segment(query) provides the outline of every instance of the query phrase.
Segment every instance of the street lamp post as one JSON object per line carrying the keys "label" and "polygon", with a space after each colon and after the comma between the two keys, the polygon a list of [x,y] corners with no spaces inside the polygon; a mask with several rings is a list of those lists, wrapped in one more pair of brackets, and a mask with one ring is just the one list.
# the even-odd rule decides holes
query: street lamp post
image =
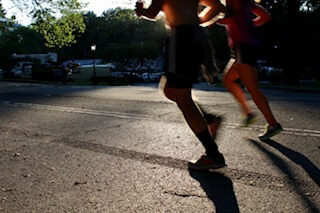
{"label": "street lamp post", "polygon": [[96,77],[95,62],[95,56],[96,46],[94,43],[91,47],[91,51],[93,51],[93,80],[92,82],[95,86],[96,82]]}

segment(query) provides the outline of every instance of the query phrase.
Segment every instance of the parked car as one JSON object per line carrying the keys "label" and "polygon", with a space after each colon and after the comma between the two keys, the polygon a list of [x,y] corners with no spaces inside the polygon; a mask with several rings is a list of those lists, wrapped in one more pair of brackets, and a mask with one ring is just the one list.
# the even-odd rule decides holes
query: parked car
{"label": "parked car", "polygon": [[162,73],[146,73],[148,72],[142,74],[142,76],[143,80],[147,82],[158,82],[160,80]]}
{"label": "parked car", "polygon": [[10,71],[13,78],[20,79],[31,79],[32,77],[32,64],[34,63],[27,61],[19,61],[21,62],[17,62],[14,68]]}
{"label": "parked car", "polygon": [[32,77],[32,65],[27,65],[22,68],[24,69],[14,70],[12,71],[14,75],[15,78],[20,79],[31,79]]}
{"label": "parked car", "polygon": [[111,76],[111,72],[112,66],[109,64],[99,64],[99,65],[92,66],[94,65],[81,65],[77,67],[71,72],[68,74],[67,78],[67,82],[89,82],[93,80],[94,74],[94,70],[96,74],[96,79],[100,80],[104,78],[109,77]]}

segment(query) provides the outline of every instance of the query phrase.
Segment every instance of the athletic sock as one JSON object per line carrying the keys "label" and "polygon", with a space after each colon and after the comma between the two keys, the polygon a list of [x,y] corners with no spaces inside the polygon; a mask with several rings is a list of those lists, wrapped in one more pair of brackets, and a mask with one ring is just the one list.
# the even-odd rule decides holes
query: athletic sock
{"label": "athletic sock", "polygon": [[206,155],[210,158],[212,158],[218,155],[219,154],[218,147],[214,140],[212,138],[208,130],[204,130],[204,131],[196,135],[201,142],[204,147],[206,151]]}

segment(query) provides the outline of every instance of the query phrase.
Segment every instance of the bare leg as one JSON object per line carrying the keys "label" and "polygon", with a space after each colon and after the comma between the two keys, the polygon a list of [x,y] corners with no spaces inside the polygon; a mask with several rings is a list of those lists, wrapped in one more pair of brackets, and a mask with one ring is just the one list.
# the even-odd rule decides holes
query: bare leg
{"label": "bare leg", "polygon": [[168,86],[166,82],[163,84],[160,80],[160,87],[162,87],[164,93],[167,98],[175,102],[181,111],[188,125],[200,141],[206,150],[206,154],[210,159],[218,157],[221,161],[225,166],[223,156],[219,152],[217,145],[210,134],[208,129],[206,120],[204,119],[203,115],[200,110],[194,102],[192,98],[191,92],[191,88],[173,88]]}
{"label": "bare leg", "polygon": [[228,90],[236,99],[239,103],[243,111],[246,115],[250,113],[251,111],[248,104],[247,99],[243,90],[236,82],[236,80],[240,78],[237,68],[234,62],[235,61],[231,59],[228,64],[226,68],[224,77],[223,82],[225,86]]}
{"label": "bare leg", "polygon": [[258,84],[257,76],[255,68],[249,65],[245,64],[238,64],[237,66],[237,70],[239,74],[241,80],[245,87],[252,97],[253,100],[261,112],[264,116],[270,126],[273,126],[277,124],[277,122],[274,117],[268,103],[268,101],[264,94],[260,91]]}
{"label": "bare leg", "polygon": [[182,112],[185,119],[187,123],[191,129],[196,135],[208,129],[207,124],[203,117],[203,116],[196,104],[194,102],[191,95],[191,88],[172,88],[168,87],[165,83],[164,90],[164,92],[167,98],[175,102],[179,108]]}

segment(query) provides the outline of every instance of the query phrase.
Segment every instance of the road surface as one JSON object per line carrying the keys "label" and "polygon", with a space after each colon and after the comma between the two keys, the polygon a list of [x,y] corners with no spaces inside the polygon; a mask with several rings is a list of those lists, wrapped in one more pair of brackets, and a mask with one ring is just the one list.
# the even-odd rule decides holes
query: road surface
{"label": "road surface", "polygon": [[274,113],[285,129],[283,133],[274,137],[269,143],[260,142],[257,137],[263,130],[265,122],[250,99],[250,104],[261,117],[257,123],[247,128],[241,127],[240,108],[230,94],[223,88],[197,84],[193,94],[209,111],[223,115],[224,119],[217,140],[221,151],[225,156],[228,167],[220,170],[199,172],[188,170],[187,161],[201,157],[203,149],[197,139],[186,125],[181,114],[175,105],[164,98],[155,84],[117,87],[25,84],[0,82],[0,212],[246,212],[319,212],[320,206],[320,98],[319,94],[270,89],[264,89]]}

